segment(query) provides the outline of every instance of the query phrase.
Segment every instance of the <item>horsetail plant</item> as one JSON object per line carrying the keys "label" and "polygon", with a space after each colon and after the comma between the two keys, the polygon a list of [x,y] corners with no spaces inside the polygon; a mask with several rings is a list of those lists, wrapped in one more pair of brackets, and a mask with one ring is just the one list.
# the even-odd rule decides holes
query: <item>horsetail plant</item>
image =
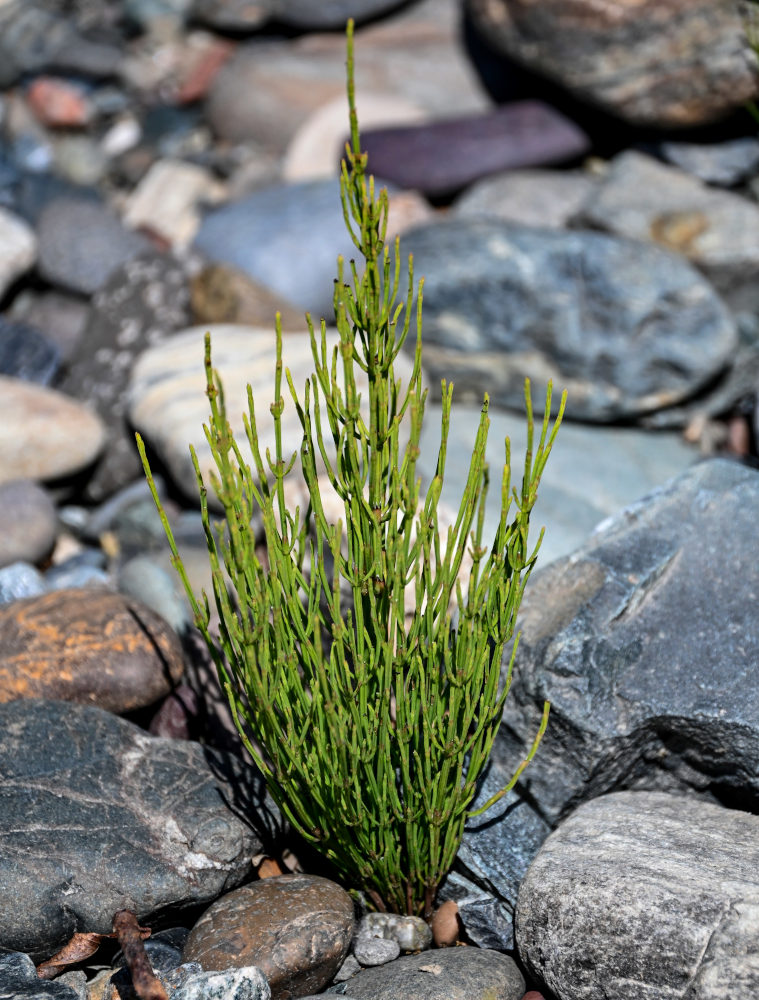
{"label": "horsetail plant", "polygon": [[[499,523],[490,549],[482,544],[488,474],[485,458],[489,421],[486,395],[457,518],[442,538],[438,507],[444,478],[453,386],[442,382],[442,426],[436,473],[423,497],[416,471],[426,394],[422,386],[422,282],[416,294],[410,258],[405,301],[397,302],[401,278],[400,242],[387,246],[388,194],[376,191],[361,149],[355,105],[352,24],[348,22],[347,66],[350,137],[340,179],[345,221],[364,266],[339,259],[333,300],[340,345],[328,351],[325,322],[317,330],[308,316],[314,371],[300,398],[283,363],[281,323],[277,317],[273,403],[274,455],[260,444],[255,401],[249,386],[245,430],[253,461],[251,468],[229,426],[222,384],[212,366],[210,338],[206,336],[205,364],[211,417],[205,431],[216,468],[210,482],[224,511],[224,521],[212,525],[205,483],[193,448],[219,624],[219,637],[212,634],[210,597],[192,590],[155,487],[142,442],[137,437],[144,468],[199,629],[213,657],[241,737],[287,821],[326,856],[353,890],[362,890],[377,909],[429,916],[438,887],[452,866],[469,817],[483,812],[510,790],[534,754],[547,725],[548,703],[531,749],[508,784],[475,812],[470,809],[496,735],[511,681],[516,641],[500,667],[540,542],[530,549],[527,532],[541,477],[564,411],[565,395],[551,429],[551,383],[536,449],[529,382],[525,386],[528,440],[520,488],[512,488],[510,445],[506,438]],[[300,465],[310,498],[306,511],[286,507],[284,483],[298,459],[282,450],[283,377],[301,423]],[[404,388],[393,367],[413,322],[417,333],[412,373]],[[317,477],[322,467],[342,504],[345,519],[333,524],[326,515]],[[251,522],[256,511],[262,516],[266,556],[261,554]],[[355,369],[368,379],[368,407],[362,407]],[[406,588],[414,592],[414,611],[406,614]],[[471,565],[466,582],[462,568],[467,550]]]}

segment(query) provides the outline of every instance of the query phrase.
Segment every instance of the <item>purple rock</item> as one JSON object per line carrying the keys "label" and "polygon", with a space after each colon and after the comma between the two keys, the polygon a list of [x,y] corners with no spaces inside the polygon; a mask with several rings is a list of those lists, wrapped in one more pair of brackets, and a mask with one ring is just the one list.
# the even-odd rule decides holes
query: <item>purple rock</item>
{"label": "purple rock", "polygon": [[550,107],[537,100],[513,102],[489,113],[417,125],[367,130],[363,134],[363,146],[369,155],[369,167],[372,173],[403,188],[412,188],[434,196],[448,195],[483,177],[504,170],[559,163],[576,158],[589,150],[589,139],[578,126]]}

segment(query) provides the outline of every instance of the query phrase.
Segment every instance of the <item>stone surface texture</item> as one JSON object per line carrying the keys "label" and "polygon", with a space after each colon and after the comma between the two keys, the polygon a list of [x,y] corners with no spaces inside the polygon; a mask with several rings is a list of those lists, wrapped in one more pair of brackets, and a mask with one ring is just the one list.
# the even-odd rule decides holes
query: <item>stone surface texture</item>
{"label": "stone surface texture", "polygon": [[36,968],[31,958],[25,953],[11,951],[0,955],[0,1000],[81,1000],[80,995],[67,985],[61,982],[41,980],[37,974]]}
{"label": "stone surface texture", "polygon": [[330,982],[346,956],[354,928],[353,902],[345,891],[330,880],[316,876],[299,874],[270,877],[242,887],[216,901],[203,915],[193,928],[184,950],[184,961],[198,961],[205,971],[223,970],[232,967],[258,966],[267,977],[274,1000],[289,1000],[322,987]]}
{"label": "stone surface texture", "polygon": [[0,567],[21,561],[37,564],[45,560],[51,554],[58,532],[57,513],[51,498],[40,486],[30,480],[17,480],[0,484],[0,509],[3,513],[3,530],[0,536]]}
{"label": "stone surface texture", "polygon": [[589,198],[599,180],[589,173],[577,170],[555,171],[544,169],[523,169],[510,171],[483,179],[470,186],[451,206],[451,216],[480,216],[500,219],[521,225],[560,229],[566,227],[572,217]]}
{"label": "stone surface texture", "polygon": [[144,926],[155,915],[208,903],[249,875],[251,856],[261,850],[261,839],[232,809],[242,809],[251,823],[271,821],[258,780],[236,759],[205,749],[198,744],[153,738],[130,723],[99,709],[62,702],[27,700],[0,705],[0,834],[4,847],[0,865],[0,888],[4,902],[0,918],[0,948],[27,952],[37,961],[54,954],[76,931],[110,933],[115,910],[132,908]]}
{"label": "stone surface texture", "polygon": [[59,349],[46,338],[40,330],[28,323],[9,320],[0,316],[0,373],[46,386],[52,382],[59,370],[61,359]]}
{"label": "stone surface texture", "polygon": [[539,851],[520,889],[517,916],[518,951],[532,973],[560,1000],[638,1000],[642,998],[702,1000],[754,996],[759,988],[759,817],[666,793],[620,792],[584,803],[561,824]]}
{"label": "stone surface texture", "polygon": [[172,1000],[270,1000],[272,995],[266,977],[261,970],[254,966],[240,969],[221,972],[199,972],[188,978],[186,982],[173,993]]}
{"label": "stone surface texture", "polygon": [[88,589],[63,589],[38,597],[11,603],[0,609],[0,702],[32,698],[51,698],[94,705],[113,712],[126,712],[151,704],[167,694],[179,681],[183,671],[182,647],[177,636],[153,610],[136,599],[105,591]]}
{"label": "stone surface texture", "polygon": [[100,452],[105,442],[105,429],[101,421],[90,408],[61,392],[0,375],[0,481],[27,478],[39,480],[53,480],[78,473],[92,463]]}
{"label": "stone surface texture", "polygon": [[326,992],[340,994],[352,1000],[396,1000],[399,996],[407,1000],[521,1000],[525,989],[524,980],[514,960],[499,952],[471,947],[460,947],[440,950],[402,957],[384,966],[363,971],[348,981],[331,988]]}
{"label": "stone surface texture", "polygon": [[9,286],[21,275],[31,268],[35,261],[37,253],[37,242],[34,232],[26,222],[5,208],[0,208],[0,296],[4,295]]}
{"label": "stone surface texture", "polygon": [[665,128],[702,125],[722,118],[759,94],[756,57],[749,46],[741,6],[730,0],[643,0],[639,2],[599,4],[592,0],[542,0],[539,4],[518,0],[468,0],[467,8],[479,30],[492,46],[531,69],[559,83],[582,99],[598,105],[632,124]]}
{"label": "stone surface texture", "polygon": [[599,229],[627,238],[653,242],[683,255],[702,271],[732,309],[756,312],[759,308],[759,292],[755,278],[759,262],[759,206],[734,193],[711,188],[685,171],[662,163],[636,151],[627,151],[613,159],[609,173],[575,217],[574,224]]}
{"label": "stone surface texture", "polygon": [[633,241],[587,232],[560,232],[516,226],[501,221],[476,218],[444,221],[410,230],[404,236],[404,252],[413,254],[415,273],[425,275],[423,332],[425,364],[433,390],[443,377],[454,380],[458,392],[489,393],[494,404],[523,410],[525,375],[541,386],[551,377],[555,387],[569,390],[568,416],[578,420],[605,421],[634,417],[675,403],[690,396],[725,368],[737,344],[736,327],[721,299],[695,269],[679,255]]}

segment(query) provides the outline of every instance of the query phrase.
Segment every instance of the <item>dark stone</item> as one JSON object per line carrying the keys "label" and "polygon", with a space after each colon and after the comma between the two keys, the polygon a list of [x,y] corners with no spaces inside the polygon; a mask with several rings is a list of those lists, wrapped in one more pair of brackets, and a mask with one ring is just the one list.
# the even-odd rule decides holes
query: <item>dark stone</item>
{"label": "dark stone", "polygon": [[229,203],[207,214],[195,239],[195,246],[211,260],[232,265],[292,303],[313,313],[315,320],[333,317],[333,283],[336,276],[336,258],[341,253],[348,261],[357,251],[345,229],[337,180],[317,181],[273,186],[258,190],[236,202]]}
{"label": "dark stone", "polygon": [[177,636],[154,611],[137,600],[107,591],[91,589],[57,590],[0,607],[0,702],[44,697],[95,705],[113,712],[128,712],[153,703],[166,695],[179,680],[183,671],[182,647]]}
{"label": "dark stone", "polygon": [[303,874],[270,877],[247,885],[217,900],[193,927],[183,953],[184,961],[198,961],[205,971],[256,966],[267,976],[272,992],[272,1000],[289,1000],[306,992],[319,989],[331,981],[346,956],[354,930],[354,909],[352,900],[346,891],[326,878]]}
{"label": "dark stone", "polygon": [[448,195],[485,176],[509,169],[553,164],[575,159],[588,151],[589,141],[581,129],[558,112],[541,102],[532,100],[515,102],[481,115],[408,126],[363,130],[362,147],[368,154],[372,173],[403,188],[416,189],[433,196]]}
{"label": "dark stone", "polygon": [[423,334],[425,367],[434,388],[443,376],[455,383],[457,392],[473,393],[480,400],[487,390],[494,404],[524,410],[524,377],[530,375],[537,386],[552,378],[555,390],[568,389],[568,415],[576,420],[607,421],[633,417],[682,401],[695,393],[726,367],[738,342],[735,325],[723,303],[696,270],[676,254],[638,243],[593,233],[531,229],[487,219],[461,219],[423,226],[404,234],[403,252],[413,254],[415,274],[425,276]]}
{"label": "dark stone", "polygon": [[250,874],[250,858],[262,848],[261,840],[249,824],[275,823],[257,777],[240,761],[192,743],[152,738],[132,724],[100,709],[60,702],[29,700],[0,705],[0,837],[4,846],[0,861],[0,889],[4,903],[0,915],[0,949],[27,951],[37,961],[54,954],[76,931],[110,933],[115,910],[133,908],[142,924],[150,926],[160,915],[166,922],[186,909],[211,902]]}
{"label": "dark stone", "polygon": [[353,1000],[395,1000],[399,997],[409,1000],[521,1000],[525,990],[525,982],[514,960],[499,952],[471,947],[456,947],[402,957],[379,968],[366,969],[348,981],[331,988],[325,992],[345,995]]}
{"label": "dark stone", "polygon": [[755,996],[759,987],[759,817],[665,793],[623,792],[595,799],[580,806],[542,846],[520,889],[517,913],[517,932],[520,954],[534,976],[558,997],[574,1000],[638,1000],[642,997],[685,997],[700,1000]]}
{"label": "dark stone", "polygon": [[29,955],[15,951],[0,956],[0,1000],[78,1000],[77,993],[67,985],[53,981],[41,980],[37,974],[36,967]]}
{"label": "dark stone", "polygon": [[39,243],[38,266],[41,275],[52,284],[80,293],[92,294],[102,287],[112,273],[142,252],[150,249],[150,243],[145,237],[124,227],[116,214],[109,208],[86,198],[61,197],[53,200],[44,208],[37,222],[37,234]]}
{"label": "dark stone", "polygon": [[515,3],[511,0],[467,0],[466,7],[477,29],[490,46],[515,61],[559,84],[582,100],[597,105],[635,125],[666,128],[703,125],[728,115],[759,94],[759,83],[741,9],[733,0],[660,0],[656,3],[597,4],[596,0],[543,0],[539,3]]}
{"label": "dark stone", "polygon": [[50,385],[60,367],[61,357],[58,348],[46,338],[40,330],[26,323],[12,321],[0,316],[0,374],[11,376],[42,385]]}
{"label": "dark stone", "polygon": [[126,421],[126,389],[134,360],[144,349],[169,337],[177,330],[187,325],[190,317],[188,279],[183,265],[173,257],[152,251],[134,258],[119,267],[93,299],[90,319],[60,387],[69,394],[88,401],[101,416],[108,429],[108,445],[85,490],[88,500],[99,502],[143,475],[131,430]]}
{"label": "dark stone", "polygon": [[717,458],[696,466],[603,523],[575,555],[555,562],[532,576],[521,611],[521,635],[513,681],[495,748],[492,779],[505,783],[533,740],[545,698],[551,701],[551,720],[538,752],[518,785],[546,820],[553,825],[580,801],[619,790],[636,789],[688,792],[756,811],[759,806],[759,689],[746,678],[759,656],[756,599],[759,588],[759,564],[755,556],[756,523],[759,516],[759,471]]}

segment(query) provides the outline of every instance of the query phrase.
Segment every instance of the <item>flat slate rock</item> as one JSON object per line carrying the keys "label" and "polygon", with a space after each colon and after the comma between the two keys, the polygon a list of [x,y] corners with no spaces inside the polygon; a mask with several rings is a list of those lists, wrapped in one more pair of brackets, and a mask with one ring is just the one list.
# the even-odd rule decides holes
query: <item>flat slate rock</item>
{"label": "flat slate rock", "polygon": [[[759,513],[759,471],[724,459],[713,459],[697,465],[602,524],[578,551],[532,575],[521,610],[521,637],[512,685],[496,747],[496,757],[517,762],[532,742],[545,698],[552,704],[548,731],[520,786],[551,825],[583,800],[627,788],[687,791],[755,810],[759,804],[759,690],[750,678],[759,656],[756,599],[759,588],[759,565],[755,557],[756,524]],[[492,776],[509,779],[511,771],[495,762]]]}
{"label": "flat slate rock", "polygon": [[520,888],[517,916],[518,951],[530,970],[560,1000],[640,1000],[644,997],[659,1000],[716,1000],[756,996],[759,986],[759,820],[758,816],[664,793],[620,792],[582,804],[543,845]]}
{"label": "flat slate rock", "polygon": [[176,634],[158,614],[138,600],[104,590],[72,588],[53,591],[44,595],[10,603],[0,609],[0,702],[32,698],[51,698],[94,705],[119,714],[152,704],[167,694],[180,680],[183,670],[182,646]]}
{"label": "flat slate rock", "polygon": [[206,749],[195,743],[154,738],[128,722],[97,708],[56,701],[26,700],[0,705],[0,890],[4,902],[0,916],[0,949],[28,952],[36,962],[53,955],[76,931],[110,933],[114,911],[133,908],[143,926],[161,911],[162,915],[211,902],[250,874],[250,858],[262,849],[261,839],[249,824],[273,822],[257,778],[238,759]]}
{"label": "flat slate rock", "polygon": [[328,879],[306,874],[292,874],[261,879],[227,894],[213,903],[193,927],[183,952],[184,962],[198,962],[205,971],[222,971],[229,968],[257,967],[266,975],[274,1000],[285,1000],[320,989],[330,982],[346,957],[354,929],[354,908],[352,899],[344,889]]}
{"label": "flat slate rock", "polygon": [[482,115],[410,125],[362,130],[362,148],[368,153],[372,174],[401,187],[419,190],[430,196],[449,195],[483,177],[503,170],[560,163],[575,159],[588,151],[590,142],[581,129],[563,115],[536,99],[510,103]]}
{"label": "flat slate rock", "polygon": [[497,220],[457,218],[420,227],[404,233],[403,252],[413,254],[415,274],[425,277],[423,330],[425,367],[435,388],[443,376],[456,384],[457,392],[490,393],[493,404],[523,410],[525,375],[541,386],[551,377],[557,390],[568,389],[568,415],[573,419],[603,422],[635,417],[687,399],[724,369],[738,344],[735,326],[725,306],[706,280],[679,255],[633,241],[587,232],[566,232],[517,226]]}
{"label": "flat slate rock", "polygon": [[521,1000],[525,990],[525,982],[514,960],[500,952],[472,947],[456,947],[402,957],[383,966],[365,970],[346,982],[326,990],[328,994],[341,994],[352,1000],[395,1000],[399,997],[409,1000]]}

